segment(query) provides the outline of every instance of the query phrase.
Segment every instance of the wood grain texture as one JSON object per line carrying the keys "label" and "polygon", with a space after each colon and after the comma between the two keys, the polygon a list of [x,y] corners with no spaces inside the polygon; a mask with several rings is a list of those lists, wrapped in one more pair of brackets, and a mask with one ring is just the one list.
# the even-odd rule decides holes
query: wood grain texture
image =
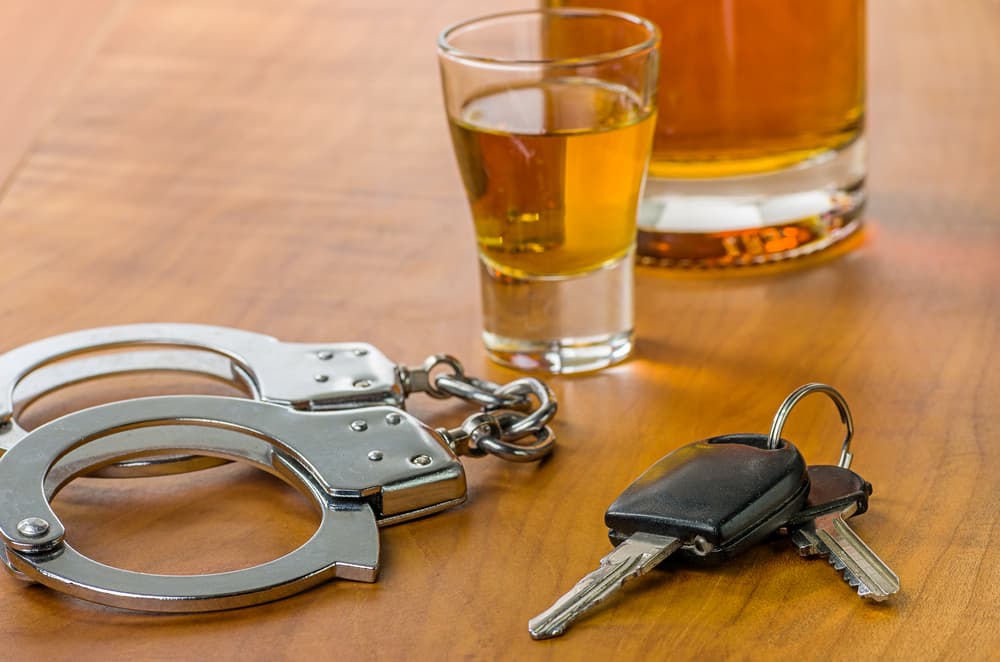
{"label": "wood grain texture", "polygon": [[[787,268],[729,275],[638,270],[637,358],[600,374],[550,380],[560,399],[558,454],[538,467],[468,460],[470,499],[462,508],[382,531],[383,572],[376,585],[334,582],[277,603],[236,611],[188,616],[138,615],[94,606],[0,576],[2,656],[30,659],[665,659],[989,659],[999,650],[1000,559],[995,544],[1000,523],[1000,215],[997,210],[1000,7],[993,0],[882,0],[870,3],[871,200],[867,230],[849,253]],[[9,181],[0,202],[0,316],[5,322],[0,351],[51,334],[92,326],[156,320],[235,325],[295,341],[366,339],[405,364],[443,350],[463,358],[469,372],[505,382],[517,374],[488,363],[481,348],[473,236],[442,113],[433,43],[439,28],[454,20],[516,3],[283,0],[146,0],[121,5],[65,92],[55,98],[23,77],[19,106],[51,113],[45,125],[4,122],[0,137],[0,177]],[[766,431],[775,408],[789,391],[807,381],[832,382],[848,396],[856,417],[855,468],[876,485],[871,508],[854,526],[901,576],[902,592],[889,604],[874,606],[859,600],[824,561],[800,561],[790,543],[776,540],[717,570],[677,569],[649,576],[556,641],[532,642],[525,625],[608,551],[602,513],[620,490],[653,461],[681,444],[723,432]],[[225,570],[272,558],[306,539],[316,522],[304,500],[276,481],[245,468],[229,467],[188,476],[136,482],[79,480],[55,501],[73,543],[99,560],[129,568],[166,572]],[[786,432],[814,463],[834,462],[841,433],[835,410],[817,396],[797,407]],[[34,43],[47,59],[87,50],[42,36],[52,23],[2,4],[0,15],[21,17],[1,29],[20,38],[0,41],[4,64]],[[108,383],[98,394],[72,390],[29,411],[33,422],[113,395],[167,389],[218,392],[216,386],[132,381]],[[437,423],[454,422],[469,409],[414,398],[411,410]]]}
{"label": "wood grain texture", "polygon": [[68,95],[76,78],[84,68],[124,7],[126,0],[76,0],[71,3],[60,4],[52,1],[4,0],[0,6],[0,87],[0,188],[15,170],[18,162],[45,127],[61,100]]}

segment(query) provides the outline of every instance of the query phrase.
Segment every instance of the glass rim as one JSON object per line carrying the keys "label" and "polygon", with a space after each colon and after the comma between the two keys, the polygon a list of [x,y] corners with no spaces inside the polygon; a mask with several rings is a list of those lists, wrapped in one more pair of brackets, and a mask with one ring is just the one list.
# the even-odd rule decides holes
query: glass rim
{"label": "glass rim", "polygon": [[[488,14],[456,22],[444,28],[439,34],[437,41],[439,54],[462,60],[487,64],[514,66],[529,66],[567,64],[579,65],[600,63],[622,58],[656,48],[660,40],[660,29],[650,20],[627,12],[605,9],[596,9],[572,7],[513,10]],[[532,15],[539,16],[549,15],[570,17],[579,16],[599,17],[604,16],[616,18],[641,27],[647,30],[650,36],[636,44],[619,49],[582,56],[554,58],[539,58],[535,59],[488,56],[454,47],[449,42],[449,37],[457,31],[474,25],[511,17]]]}

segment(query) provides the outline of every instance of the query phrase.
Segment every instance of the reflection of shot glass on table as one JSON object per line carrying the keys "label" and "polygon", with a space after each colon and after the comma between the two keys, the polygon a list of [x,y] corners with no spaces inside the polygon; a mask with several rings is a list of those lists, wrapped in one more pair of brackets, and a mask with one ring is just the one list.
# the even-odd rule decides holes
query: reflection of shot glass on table
{"label": "reflection of shot glass on table", "polygon": [[723,265],[767,262],[814,252],[844,238],[860,227],[866,169],[864,135],[865,81],[865,0],[546,0],[549,5],[601,6],[635,13],[654,21],[662,33],[657,122],[647,184],[639,218],[638,252],[646,260],[671,265]]}
{"label": "reflection of shot glass on table", "polygon": [[637,208],[648,160],[655,118],[658,32],[649,22],[627,14],[606,11],[566,9],[520,11],[475,19],[450,27],[441,34],[438,45],[445,101],[454,148],[470,203],[479,248],[485,346],[493,359],[518,368],[563,373],[595,370],[626,358],[633,345],[632,280]]}

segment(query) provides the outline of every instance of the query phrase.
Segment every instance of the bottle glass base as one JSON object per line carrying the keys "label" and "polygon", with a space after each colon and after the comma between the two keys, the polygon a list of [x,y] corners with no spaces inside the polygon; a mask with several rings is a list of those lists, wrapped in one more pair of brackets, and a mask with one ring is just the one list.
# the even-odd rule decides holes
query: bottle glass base
{"label": "bottle glass base", "polygon": [[861,226],[861,212],[864,206],[865,144],[862,137],[843,148],[826,152],[788,169],[756,175],[705,179],[649,179],[640,209],[637,251],[641,263],[675,267],[716,267],[761,264],[807,255],[827,247],[849,236]]}

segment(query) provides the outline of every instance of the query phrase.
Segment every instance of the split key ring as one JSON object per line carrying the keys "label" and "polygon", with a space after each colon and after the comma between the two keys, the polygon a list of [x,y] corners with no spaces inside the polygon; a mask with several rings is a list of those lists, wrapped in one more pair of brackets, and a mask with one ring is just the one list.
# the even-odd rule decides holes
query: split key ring
{"label": "split key ring", "polygon": [[853,419],[846,400],[840,392],[831,386],[820,383],[810,383],[800,387],[790,394],[780,405],[772,423],[767,442],[767,448],[774,449],[779,446],[783,427],[792,408],[805,396],[814,392],[822,392],[829,396],[837,407],[842,421],[846,427],[846,436],[842,444],[838,466],[846,469],[850,467],[853,457],[849,450],[854,433]]}

